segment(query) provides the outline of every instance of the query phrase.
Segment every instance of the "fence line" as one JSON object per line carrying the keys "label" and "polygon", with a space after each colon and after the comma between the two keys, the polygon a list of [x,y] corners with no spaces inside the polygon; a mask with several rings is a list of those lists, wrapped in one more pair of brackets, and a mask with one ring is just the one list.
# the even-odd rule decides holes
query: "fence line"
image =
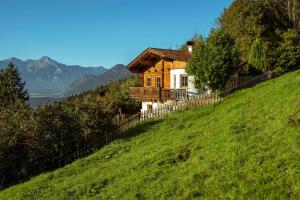
{"label": "fence line", "polygon": [[43,158],[36,158],[28,160],[27,165],[29,170],[30,169],[35,169],[30,172],[30,174],[25,177],[21,178],[14,182],[7,184],[0,183],[0,191],[11,186],[22,183],[42,173],[48,172],[64,166],[73,162],[78,159],[86,156],[98,150],[115,139],[115,137],[118,133],[116,128],[116,131],[112,132],[104,132],[104,134],[99,137],[95,143],[95,141],[77,149],[76,151],[60,156],[61,155],[52,156],[48,159],[46,160]]}
{"label": "fence line", "polygon": [[160,107],[149,112],[150,111],[145,111],[140,113],[140,121],[144,121],[153,118],[158,118],[163,116],[168,115],[173,112],[185,110],[192,107],[201,106],[205,106],[213,104],[219,101],[220,101],[220,97],[214,94],[201,94],[203,95],[194,96],[184,100],[177,102],[176,105],[170,106]]}
{"label": "fence line", "polygon": [[116,123],[119,128],[120,133],[124,131],[126,131],[130,128],[135,126],[139,123],[151,119],[155,118],[159,118],[170,115],[170,114],[175,112],[180,111],[186,110],[193,107],[202,106],[206,106],[211,105],[220,101],[221,101],[221,96],[217,95],[213,93],[207,94],[209,93],[202,93],[204,94],[193,95],[195,96],[190,96],[184,100],[178,101],[175,105],[171,106],[168,106],[160,107],[156,109],[149,111],[145,111],[139,112],[127,118],[124,118],[124,114],[118,114],[116,118],[117,118]]}
{"label": "fence line", "polygon": [[[254,76],[247,80],[232,87],[227,89],[219,94],[211,93],[212,94],[205,93],[199,94],[191,93],[191,95],[187,95],[187,99],[180,101],[176,105],[172,106],[161,107],[157,109],[150,111],[145,111],[137,113],[135,117],[126,119],[122,125],[120,125],[122,131],[126,131],[131,127],[139,123],[139,122],[146,121],[150,119],[162,117],[170,114],[174,112],[179,111],[185,110],[193,107],[206,106],[214,104],[223,100],[227,96],[233,93],[238,90],[245,88],[251,87],[270,79],[274,78],[286,73],[286,71],[281,73],[268,72],[260,75]],[[288,71],[291,71],[299,68],[298,67],[295,68]]]}
{"label": "fence line", "polygon": [[[111,132],[107,132],[100,138],[96,142],[88,144],[74,152],[61,156],[53,157],[48,160],[41,160],[44,164],[49,162],[50,164],[46,166],[42,165],[43,167],[39,166],[38,170],[30,174],[30,176],[20,179],[16,182],[5,185],[0,183],[0,191],[4,189],[13,185],[21,183],[28,180],[33,177],[45,172],[50,171],[63,166],[72,162],[78,159],[88,155],[114,140],[117,135],[127,130],[132,127],[136,126],[140,122],[145,121],[153,118],[157,118],[169,115],[174,112],[181,111],[194,107],[211,105],[221,101],[225,97],[231,94],[235,91],[244,88],[249,87],[278,76],[282,74],[266,73],[253,78],[245,82],[224,91],[218,95],[214,93],[208,94],[207,93],[190,96],[184,100],[179,102],[175,105],[171,107],[162,107],[157,109],[152,112],[140,112],[133,115],[127,118],[123,116],[115,123],[117,127],[115,131]],[[35,165],[39,165],[38,160],[30,160]]]}

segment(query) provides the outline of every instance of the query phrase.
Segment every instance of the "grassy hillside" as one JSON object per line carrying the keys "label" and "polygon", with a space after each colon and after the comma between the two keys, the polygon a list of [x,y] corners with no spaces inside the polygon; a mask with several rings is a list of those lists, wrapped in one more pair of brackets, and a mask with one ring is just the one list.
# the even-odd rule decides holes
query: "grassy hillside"
{"label": "grassy hillside", "polygon": [[300,70],[261,84],[255,87],[237,92],[218,105],[205,108],[199,108],[176,114],[161,120],[151,121],[133,129],[119,139],[89,157],[77,161],[61,169],[37,177],[23,184],[12,187],[0,193],[0,199],[128,199],[231,199],[282,199],[287,198],[300,199],[300,126],[289,123],[288,118],[295,112],[296,100],[300,98]]}

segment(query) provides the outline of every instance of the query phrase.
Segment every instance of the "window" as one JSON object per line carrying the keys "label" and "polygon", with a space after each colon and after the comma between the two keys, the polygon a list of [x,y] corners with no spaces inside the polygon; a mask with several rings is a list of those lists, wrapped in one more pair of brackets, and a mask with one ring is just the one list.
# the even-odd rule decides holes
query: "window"
{"label": "window", "polygon": [[151,77],[147,77],[147,86],[150,87],[151,87]]}
{"label": "window", "polygon": [[156,87],[161,87],[161,78],[162,77],[158,76],[156,78]]}
{"label": "window", "polygon": [[187,88],[188,86],[188,76],[186,75],[181,75],[180,78],[181,88]]}
{"label": "window", "polygon": [[173,75],[174,87],[175,90],[176,88],[176,75]]}

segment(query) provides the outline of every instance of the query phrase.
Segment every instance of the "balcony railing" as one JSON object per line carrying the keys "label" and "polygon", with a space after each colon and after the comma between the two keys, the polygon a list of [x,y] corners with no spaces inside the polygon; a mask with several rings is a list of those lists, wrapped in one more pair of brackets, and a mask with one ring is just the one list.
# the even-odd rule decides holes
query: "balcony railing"
{"label": "balcony railing", "polygon": [[131,87],[130,90],[131,97],[134,98],[139,101],[145,101],[150,100],[148,101],[157,100],[177,100],[184,99],[188,98],[188,94],[186,89],[167,89],[156,87]]}
{"label": "balcony railing", "polygon": [[131,97],[137,100],[141,101],[146,100],[151,100],[149,101],[155,100],[159,100],[160,98],[160,90],[162,90],[158,87],[131,87],[130,90]]}
{"label": "balcony railing", "polygon": [[186,89],[162,89],[161,92],[161,99],[164,100],[180,100],[188,98],[188,93]]}

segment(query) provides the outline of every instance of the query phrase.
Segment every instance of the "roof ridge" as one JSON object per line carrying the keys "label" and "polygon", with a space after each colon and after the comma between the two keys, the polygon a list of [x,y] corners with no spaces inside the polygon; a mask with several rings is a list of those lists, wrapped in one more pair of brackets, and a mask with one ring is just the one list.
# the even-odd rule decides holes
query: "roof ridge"
{"label": "roof ridge", "polygon": [[187,52],[188,54],[188,51],[182,50],[166,49],[162,48],[155,48],[149,47],[150,49],[163,50],[176,51],[183,52]]}
{"label": "roof ridge", "polygon": [[133,60],[127,65],[128,70],[129,69],[133,69],[130,71],[134,71],[134,68],[139,67],[140,64],[141,66],[141,62],[140,59],[145,59],[145,56],[149,56],[147,58],[152,54],[156,55],[156,58],[160,59],[165,58],[173,60],[183,61],[187,62],[191,56],[191,55],[192,54],[187,51],[179,50],[165,49],[148,47],[146,50],[145,50],[140,54]]}

